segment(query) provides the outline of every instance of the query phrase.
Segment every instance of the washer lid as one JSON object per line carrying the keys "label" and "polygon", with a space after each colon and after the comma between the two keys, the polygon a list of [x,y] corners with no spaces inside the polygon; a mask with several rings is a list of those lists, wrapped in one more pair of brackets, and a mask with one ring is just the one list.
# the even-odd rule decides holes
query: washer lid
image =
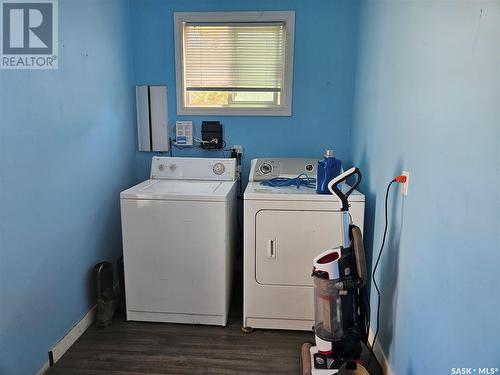
{"label": "washer lid", "polygon": [[[298,190],[296,186],[278,187],[272,187],[261,185],[261,182],[249,182],[245,191],[244,196],[244,200],[268,200],[291,201],[339,201],[338,197],[328,194],[317,194],[315,189],[301,186]],[[364,202],[365,198],[363,194],[356,190],[354,190],[347,201],[352,202]],[[350,188],[347,184],[342,184],[341,188],[344,193]]]}
{"label": "washer lid", "polygon": [[149,179],[120,193],[120,199],[134,199],[149,200],[153,199],[160,200],[182,200],[215,201],[223,201],[227,200],[228,193],[234,185],[235,181],[204,181],[182,180],[161,180]]}

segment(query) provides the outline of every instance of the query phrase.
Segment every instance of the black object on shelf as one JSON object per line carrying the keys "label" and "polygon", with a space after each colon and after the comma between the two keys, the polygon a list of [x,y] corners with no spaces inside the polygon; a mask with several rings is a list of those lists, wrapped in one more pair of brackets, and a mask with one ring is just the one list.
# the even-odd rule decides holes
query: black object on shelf
{"label": "black object on shelf", "polygon": [[201,131],[202,135],[202,140],[201,147],[205,149],[219,149],[223,148],[223,135],[222,124],[218,121],[202,121],[202,127]]}

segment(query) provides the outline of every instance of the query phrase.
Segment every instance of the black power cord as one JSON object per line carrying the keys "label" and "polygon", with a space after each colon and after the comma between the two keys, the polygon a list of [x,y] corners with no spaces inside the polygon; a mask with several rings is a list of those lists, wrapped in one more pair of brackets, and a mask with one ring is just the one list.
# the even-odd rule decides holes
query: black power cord
{"label": "black power cord", "polygon": [[[188,145],[179,145],[174,142],[170,138],[169,142],[170,146],[169,157],[175,156],[173,154],[173,147],[174,147],[179,150],[190,149],[201,149],[207,151],[220,151],[222,154],[223,158],[227,158],[226,153],[224,152],[231,151],[231,149],[220,148],[210,147],[204,147],[203,145],[203,141],[198,144]],[[223,139],[223,147],[225,147],[226,143]],[[205,142],[209,143],[208,141]]]}
{"label": "black power cord", "polygon": [[379,374],[383,375],[383,371],[382,367],[369,343],[362,342],[362,343],[366,348],[370,354],[370,358],[366,367],[366,371],[370,371],[370,366],[369,368],[370,360],[372,357],[375,358],[378,370],[377,374]]}
{"label": "black power cord", "polygon": [[388,226],[388,197],[390,189],[393,183],[398,182],[395,177],[388,185],[385,196],[385,223],[382,242],[375,265],[373,269],[372,276],[372,280],[374,285],[377,292],[377,310],[376,319],[377,327],[373,339],[370,352],[370,356],[368,362],[369,367],[371,359],[374,354],[374,347],[378,335],[380,323],[379,321],[380,313],[380,291],[378,285],[376,281],[375,276],[379,263],[385,244]]}
{"label": "black power cord", "polygon": [[381,365],[368,341],[369,333],[371,327],[370,322],[371,312],[369,299],[366,288],[363,288],[361,293],[365,304],[366,312],[366,328],[364,333],[364,337],[361,341],[362,343],[370,354],[369,359],[367,365],[367,370],[370,371],[369,365],[372,357],[376,362],[378,370],[377,374],[383,374],[382,366]]}

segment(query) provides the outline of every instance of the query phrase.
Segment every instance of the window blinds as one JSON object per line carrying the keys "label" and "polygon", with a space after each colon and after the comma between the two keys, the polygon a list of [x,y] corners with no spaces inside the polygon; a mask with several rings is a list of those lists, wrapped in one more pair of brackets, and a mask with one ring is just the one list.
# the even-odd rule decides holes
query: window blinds
{"label": "window blinds", "polygon": [[281,92],[283,85],[285,57],[285,23],[281,22],[271,23],[184,23],[184,70],[185,90],[190,91],[263,92]]}

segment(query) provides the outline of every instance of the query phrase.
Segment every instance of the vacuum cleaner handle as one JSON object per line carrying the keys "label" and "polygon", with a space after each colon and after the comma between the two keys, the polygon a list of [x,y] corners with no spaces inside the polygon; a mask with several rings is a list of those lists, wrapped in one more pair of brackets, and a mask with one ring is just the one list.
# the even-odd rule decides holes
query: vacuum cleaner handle
{"label": "vacuum cleaner handle", "polygon": [[[331,193],[339,197],[342,204],[341,211],[348,211],[348,198],[355,189],[359,184],[361,180],[361,172],[357,167],[353,167],[331,180],[328,184],[328,188]],[[352,186],[345,194],[341,191],[339,187],[340,183],[344,182],[353,175],[357,177],[355,182]]]}

